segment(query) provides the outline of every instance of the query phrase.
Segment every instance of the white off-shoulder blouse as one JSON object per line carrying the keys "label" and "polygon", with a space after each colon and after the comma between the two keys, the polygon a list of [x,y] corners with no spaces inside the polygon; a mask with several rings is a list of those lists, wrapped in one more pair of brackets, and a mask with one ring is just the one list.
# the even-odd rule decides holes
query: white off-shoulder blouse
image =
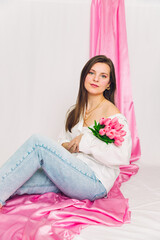
{"label": "white off-shoulder blouse", "polygon": [[96,176],[102,183],[108,192],[112,187],[114,183],[120,172],[119,167],[121,165],[128,165],[130,160],[132,144],[131,136],[127,120],[123,114],[118,113],[109,117],[112,118],[117,117],[120,123],[124,125],[123,130],[127,131],[125,137],[124,135],[124,140],[121,146],[117,146],[113,143],[107,144],[93,135],[92,131],[87,127],[83,127],[83,118],[72,128],[72,132],[67,131],[67,132],[63,129],[60,134],[58,140],[60,144],[71,141],[75,137],[83,133],[79,146],[79,153],[71,153],[73,154],[87,164],[94,172]]}

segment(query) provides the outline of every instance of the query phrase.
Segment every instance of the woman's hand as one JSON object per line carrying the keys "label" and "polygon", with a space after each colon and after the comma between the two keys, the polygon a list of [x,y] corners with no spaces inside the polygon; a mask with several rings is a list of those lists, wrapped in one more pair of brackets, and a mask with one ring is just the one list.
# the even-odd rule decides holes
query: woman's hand
{"label": "woman's hand", "polygon": [[79,152],[79,144],[83,135],[84,134],[82,134],[78,136],[73,139],[69,142],[66,142],[61,145],[69,151],[69,152],[74,153]]}

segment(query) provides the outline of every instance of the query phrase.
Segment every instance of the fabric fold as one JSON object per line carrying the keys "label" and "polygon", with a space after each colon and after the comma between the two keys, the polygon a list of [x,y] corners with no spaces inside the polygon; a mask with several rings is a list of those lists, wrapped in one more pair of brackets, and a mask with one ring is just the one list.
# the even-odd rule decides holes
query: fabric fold
{"label": "fabric fold", "polygon": [[[76,199],[71,199],[61,194],[49,193],[41,195],[31,195],[15,196],[7,202],[7,203],[2,209],[0,213],[0,232],[1,240],[13,239],[30,240],[52,239],[57,240],[71,240],[75,235],[80,233],[81,230],[89,225],[93,225],[102,224],[108,226],[120,226],[124,223],[130,223],[129,213],[126,209],[126,205],[128,209],[128,200],[120,197],[121,196],[99,199],[93,202],[86,200],[81,201]],[[120,206],[118,209],[116,205]]]}

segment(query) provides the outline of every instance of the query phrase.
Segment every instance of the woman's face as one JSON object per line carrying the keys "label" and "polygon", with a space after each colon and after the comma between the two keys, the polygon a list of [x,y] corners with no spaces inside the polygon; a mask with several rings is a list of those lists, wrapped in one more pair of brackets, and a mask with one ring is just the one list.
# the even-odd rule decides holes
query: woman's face
{"label": "woman's face", "polygon": [[97,62],[99,63],[94,64],[91,68],[85,79],[85,80],[84,84],[85,88],[89,94],[94,95],[102,95],[106,88],[109,87],[110,83],[110,67],[105,63]]}

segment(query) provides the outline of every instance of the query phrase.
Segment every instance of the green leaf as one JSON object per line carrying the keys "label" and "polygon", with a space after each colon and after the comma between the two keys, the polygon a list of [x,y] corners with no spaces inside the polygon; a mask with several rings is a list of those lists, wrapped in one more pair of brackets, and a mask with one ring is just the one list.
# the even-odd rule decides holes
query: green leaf
{"label": "green leaf", "polygon": [[[102,137],[99,133],[99,130],[97,129],[95,129],[95,130],[89,127],[88,127],[93,133],[93,135],[97,137],[99,139],[103,141],[107,144],[109,143],[113,143],[114,141],[114,139],[111,139],[105,135],[103,136]],[[100,129],[102,128],[100,124]]]}
{"label": "green leaf", "polygon": [[93,128],[88,127],[92,132],[94,136],[95,136],[99,139],[103,141],[107,144],[109,143],[113,143],[114,141],[114,139],[111,139],[105,135],[103,136],[102,137],[99,133],[99,130],[105,127],[105,125],[100,125],[100,123],[97,124],[96,120],[94,121],[95,125],[94,124]]}

